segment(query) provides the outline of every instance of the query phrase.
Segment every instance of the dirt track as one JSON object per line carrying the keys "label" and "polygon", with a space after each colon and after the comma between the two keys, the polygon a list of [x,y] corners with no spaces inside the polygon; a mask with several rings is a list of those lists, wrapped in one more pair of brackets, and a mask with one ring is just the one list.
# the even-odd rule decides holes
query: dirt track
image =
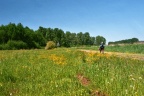
{"label": "dirt track", "polygon": [[[118,56],[121,57],[129,58],[133,59],[140,60],[144,61],[144,54],[137,54],[127,53],[113,52],[105,52],[105,53]],[[80,51],[91,52],[99,53],[99,51],[90,50],[86,50],[80,49]]]}

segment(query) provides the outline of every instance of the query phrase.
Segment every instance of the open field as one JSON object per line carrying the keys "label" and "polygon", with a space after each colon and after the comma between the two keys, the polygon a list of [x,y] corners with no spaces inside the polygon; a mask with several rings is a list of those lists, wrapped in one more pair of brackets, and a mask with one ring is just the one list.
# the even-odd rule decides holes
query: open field
{"label": "open field", "polygon": [[[108,52],[116,52],[127,53],[131,53],[144,54],[144,44],[130,44],[132,45],[128,45],[120,46],[119,45],[113,46],[105,46],[105,51]],[[97,51],[98,50],[98,46],[94,46],[90,47],[77,47],[78,49],[82,49],[95,50]]]}
{"label": "open field", "polygon": [[109,53],[101,54],[97,52],[90,52],[80,51],[74,48],[59,48],[52,50],[8,50],[0,51],[0,96],[144,96],[144,61],[131,58],[120,57]]}
{"label": "open field", "polygon": [[[128,53],[114,52],[103,52],[110,55],[114,55],[118,57],[129,58],[131,59],[142,60],[144,61],[144,54],[132,53]],[[88,52],[99,53],[99,51],[92,50],[88,50],[80,49],[80,51]]]}

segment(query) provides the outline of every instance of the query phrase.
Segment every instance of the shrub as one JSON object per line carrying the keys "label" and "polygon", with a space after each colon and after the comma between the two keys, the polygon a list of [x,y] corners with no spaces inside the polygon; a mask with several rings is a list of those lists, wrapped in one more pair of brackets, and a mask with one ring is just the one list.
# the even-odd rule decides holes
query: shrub
{"label": "shrub", "polygon": [[9,45],[7,44],[1,44],[0,46],[0,50],[6,50],[10,49]]}
{"label": "shrub", "polygon": [[29,49],[36,48],[40,49],[41,47],[37,42],[33,41],[29,41],[27,44]]}
{"label": "shrub", "polygon": [[55,48],[56,46],[56,44],[52,41],[48,41],[48,43],[47,43],[45,48],[46,50]]}
{"label": "shrub", "polygon": [[40,49],[42,47],[38,44],[40,43],[34,42],[35,46],[33,47]]}
{"label": "shrub", "polygon": [[0,50],[4,50],[5,44],[1,44],[0,46]]}
{"label": "shrub", "polygon": [[5,46],[7,46],[4,48],[9,49],[26,49],[27,48],[27,44],[25,42],[21,41],[15,41],[11,40],[10,42],[9,40]]}

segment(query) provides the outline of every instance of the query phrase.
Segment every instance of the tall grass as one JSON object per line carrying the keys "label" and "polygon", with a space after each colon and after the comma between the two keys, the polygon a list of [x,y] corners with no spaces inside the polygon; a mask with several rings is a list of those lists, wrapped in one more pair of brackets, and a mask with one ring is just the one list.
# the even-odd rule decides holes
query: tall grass
{"label": "tall grass", "polygon": [[[10,50],[0,51],[0,96],[6,96],[10,95],[19,96],[90,96],[93,91],[97,90],[109,95],[110,96],[140,96],[144,95],[144,62],[136,60],[130,59],[120,58],[107,54],[91,53],[81,52],[74,49],[69,49],[61,48],[63,49],[45,50]],[[79,81],[77,77],[78,74],[81,74],[89,79],[90,83],[86,86]]]}
{"label": "tall grass", "polygon": [[118,46],[119,45],[115,46],[110,46],[106,47],[106,49],[107,51],[120,52],[135,53],[139,53],[144,54],[144,45],[142,44],[140,44],[136,45],[138,44],[134,44],[132,45]]}

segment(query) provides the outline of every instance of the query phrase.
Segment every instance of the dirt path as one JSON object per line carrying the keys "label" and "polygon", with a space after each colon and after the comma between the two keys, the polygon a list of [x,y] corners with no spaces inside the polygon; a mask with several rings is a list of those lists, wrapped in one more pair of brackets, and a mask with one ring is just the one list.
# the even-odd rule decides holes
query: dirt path
{"label": "dirt path", "polygon": [[[79,73],[77,74],[77,78],[81,84],[83,86],[88,87],[86,86],[91,86],[91,82],[89,78],[85,77],[83,74]],[[88,90],[90,91],[89,95],[90,93],[90,96],[107,96],[109,95],[97,89],[92,89],[94,90]]]}
{"label": "dirt path", "polygon": [[[140,60],[144,61],[144,54],[137,54],[127,53],[113,52],[104,52],[111,55],[115,55],[121,57],[129,58],[133,59]],[[86,50],[80,49],[80,51],[91,52],[99,53],[99,51],[90,50]]]}

